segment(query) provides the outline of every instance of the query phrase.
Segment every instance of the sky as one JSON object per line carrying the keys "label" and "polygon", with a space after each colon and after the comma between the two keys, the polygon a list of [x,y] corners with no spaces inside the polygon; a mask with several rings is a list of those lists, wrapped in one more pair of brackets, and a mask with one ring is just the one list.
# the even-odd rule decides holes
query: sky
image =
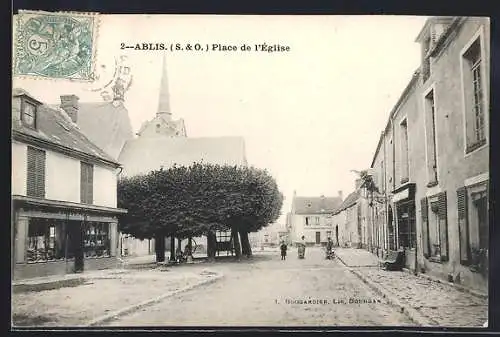
{"label": "sky", "polygon": [[[142,123],[156,115],[164,51],[120,50],[120,44],[133,45],[144,42],[216,44],[234,45],[277,44],[291,47],[288,52],[258,52],[254,51],[206,52],[183,51],[166,53],[171,109],[174,119],[184,118],[188,137],[242,136],[245,140],[247,158],[250,165],[268,170],[276,179],[285,199],[281,221],[289,209],[294,190],[301,196],[335,196],[342,190],[344,197],[354,190],[355,174],[350,170],[361,170],[370,166],[381,133],[391,110],[420,63],[420,46],[415,40],[427,17],[407,16],[237,16],[153,15],[101,15],[96,45],[96,69],[112,69],[115,58],[126,55],[134,81],[124,97],[134,131],[138,131]],[[106,77],[104,72],[99,82],[89,83],[79,81],[14,78],[14,87],[22,87],[43,102],[57,104],[62,94],[77,94],[81,102],[100,101],[100,95],[93,91],[101,85]]]}

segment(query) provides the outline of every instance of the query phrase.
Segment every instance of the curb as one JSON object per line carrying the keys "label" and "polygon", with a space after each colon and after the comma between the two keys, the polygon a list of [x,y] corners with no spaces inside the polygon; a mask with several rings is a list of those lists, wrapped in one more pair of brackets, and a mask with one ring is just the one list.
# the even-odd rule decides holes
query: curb
{"label": "curb", "polygon": [[219,273],[215,273],[217,274],[211,278],[189,286],[176,290],[168,292],[151,299],[146,300],[137,304],[132,305],[108,314],[104,315],[93,320],[85,324],[85,326],[90,327],[95,326],[115,320],[125,315],[149,305],[154,304],[168,297],[173,296],[186,291],[191,290],[200,286],[207,285],[215,282],[222,278],[224,275]]}
{"label": "curb", "polygon": [[50,280],[42,282],[36,282],[32,283],[28,282],[24,283],[20,282],[12,285],[12,289],[13,293],[38,292],[47,290],[51,290],[68,287],[75,287],[84,284],[86,279],[83,277],[73,277],[65,279],[57,280]]}
{"label": "curb", "polygon": [[380,286],[376,284],[360,273],[354,270],[350,267],[339,257],[338,257],[340,261],[344,264],[351,273],[358,277],[361,281],[367,285],[375,292],[380,295],[388,301],[392,305],[400,308],[402,312],[406,314],[410,319],[421,326],[434,326],[437,324],[435,322],[421,314],[416,310],[400,302],[398,298],[394,296]]}
{"label": "curb", "polygon": [[[475,296],[483,299],[487,299],[489,298],[488,294],[483,293],[479,291],[474,290],[458,284],[450,282],[448,282],[444,280],[430,275],[420,273],[416,276],[419,277],[425,278],[431,281],[442,284],[447,285],[454,288],[459,291],[468,293]],[[408,273],[412,273],[412,271],[406,268],[402,269]]]}

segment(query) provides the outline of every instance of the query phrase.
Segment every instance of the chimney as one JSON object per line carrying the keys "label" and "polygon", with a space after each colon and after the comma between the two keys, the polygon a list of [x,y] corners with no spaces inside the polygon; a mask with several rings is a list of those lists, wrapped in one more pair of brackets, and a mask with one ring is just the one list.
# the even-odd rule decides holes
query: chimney
{"label": "chimney", "polygon": [[355,189],[358,190],[363,182],[364,181],[360,178],[359,178],[355,180]]}
{"label": "chimney", "polygon": [[342,201],[343,199],[343,194],[342,190],[339,190],[338,192],[338,196]]}
{"label": "chimney", "polygon": [[68,115],[74,123],[77,123],[78,115],[78,109],[79,111],[78,103],[79,97],[73,94],[74,95],[61,95],[60,97],[61,101],[61,105],[60,106]]}

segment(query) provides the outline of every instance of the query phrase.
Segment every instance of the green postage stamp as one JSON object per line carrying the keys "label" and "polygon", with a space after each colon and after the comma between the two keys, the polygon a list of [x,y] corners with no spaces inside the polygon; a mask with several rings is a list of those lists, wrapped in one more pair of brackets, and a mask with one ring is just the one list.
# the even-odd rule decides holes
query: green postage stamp
{"label": "green postage stamp", "polygon": [[30,11],[19,11],[15,18],[14,41],[15,45],[13,59],[14,75],[59,79],[65,79],[89,81],[93,80],[94,71],[96,42],[98,31],[98,15],[94,13],[77,13]]}

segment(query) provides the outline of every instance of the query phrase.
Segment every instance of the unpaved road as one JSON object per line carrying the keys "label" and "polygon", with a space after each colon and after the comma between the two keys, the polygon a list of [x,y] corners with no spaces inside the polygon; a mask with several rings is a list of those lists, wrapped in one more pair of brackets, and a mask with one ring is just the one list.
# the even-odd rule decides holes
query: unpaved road
{"label": "unpaved road", "polygon": [[291,248],[287,260],[281,261],[278,252],[258,253],[252,260],[239,262],[221,262],[200,266],[193,265],[179,266],[179,273],[182,268],[208,268],[224,273],[224,277],[215,283],[167,298],[161,302],[108,323],[109,326],[302,326],[384,326],[415,325],[405,315],[378,296],[338,261],[325,260],[323,250],[316,248],[307,249],[305,260],[298,260],[296,250]]}

